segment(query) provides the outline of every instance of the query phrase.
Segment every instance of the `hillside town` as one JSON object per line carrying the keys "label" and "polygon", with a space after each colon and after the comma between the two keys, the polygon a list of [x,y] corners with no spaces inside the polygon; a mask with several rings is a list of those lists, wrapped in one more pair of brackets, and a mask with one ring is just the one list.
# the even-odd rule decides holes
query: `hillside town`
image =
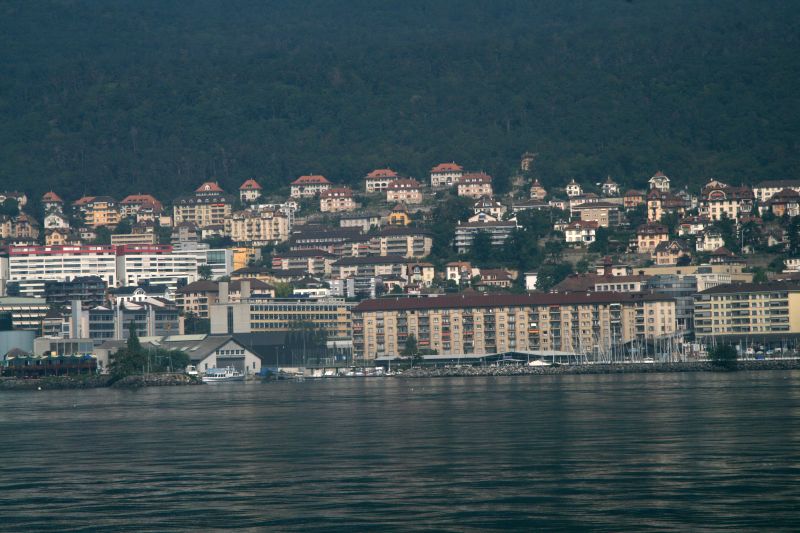
{"label": "hillside town", "polygon": [[145,344],[186,352],[197,371],[230,367],[255,376],[267,369],[331,370],[424,361],[479,360],[486,356],[592,362],[701,359],[716,343],[734,344],[742,356],[767,357],[795,352],[800,331],[800,180],[767,180],[742,183],[710,178],[700,190],[677,188],[662,170],[633,183],[619,183],[610,177],[546,187],[535,176],[536,153],[525,153],[502,194],[495,193],[493,176],[449,161],[432,165],[428,176],[410,177],[387,167],[366,171],[357,185],[334,183],[319,173],[300,176],[271,192],[249,178],[233,192],[210,180],[177,199],[158,198],[157,191],[142,191],[120,199],[53,190],[36,199],[21,192],[0,193],[0,314],[9,318],[0,334],[0,355],[5,373],[69,372],[51,365],[52,358],[88,357],[102,373],[133,333]]}

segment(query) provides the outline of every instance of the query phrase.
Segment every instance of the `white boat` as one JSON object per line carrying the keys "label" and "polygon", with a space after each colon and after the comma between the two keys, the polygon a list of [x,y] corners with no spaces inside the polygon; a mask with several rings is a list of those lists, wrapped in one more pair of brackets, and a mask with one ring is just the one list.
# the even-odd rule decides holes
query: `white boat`
{"label": "white boat", "polygon": [[203,375],[202,380],[205,383],[215,383],[237,381],[244,381],[244,375],[233,367],[227,367],[222,369],[214,368],[210,369]]}

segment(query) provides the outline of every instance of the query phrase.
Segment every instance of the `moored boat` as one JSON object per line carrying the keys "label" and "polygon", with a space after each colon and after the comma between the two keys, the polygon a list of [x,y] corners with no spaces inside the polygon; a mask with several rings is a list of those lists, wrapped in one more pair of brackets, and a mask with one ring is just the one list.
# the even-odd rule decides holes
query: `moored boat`
{"label": "moored boat", "polygon": [[209,369],[203,376],[201,380],[205,383],[214,383],[238,381],[244,381],[244,375],[233,367],[227,367],[222,369],[216,368]]}

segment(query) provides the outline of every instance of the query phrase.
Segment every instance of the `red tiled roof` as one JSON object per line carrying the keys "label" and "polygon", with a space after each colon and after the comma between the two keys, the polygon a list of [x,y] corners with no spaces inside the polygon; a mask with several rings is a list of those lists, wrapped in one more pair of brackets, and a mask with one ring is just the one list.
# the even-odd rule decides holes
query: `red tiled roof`
{"label": "red tiled roof", "polygon": [[422,186],[417,180],[409,178],[405,179],[401,179],[395,180],[388,184],[388,188],[394,190],[399,190],[418,189]]}
{"label": "red tiled roof", "polygon": [[154,207],[161,207],[161,203],[157,199],[151,195],[147,194],[140,194],[136,195],[130,195],[124,198],[120,203],[126,205],[150,205]]}
{"label": "red tiled roof", "polygon": [[42,198],[42,202],[57,202],[62,203],[63,201],[55,192],[51,191],[48,191],[50,192],[45,193]]}
{"label": "red tiled roof", "polygon": [[324,184],[331,184],[324,176],[320,175],[303,175],[298,178],[291,183],[291,185],[301,185]]}
{"label": "red tiled roof", "polygon": [[599,227],[599,223],[596,221],[587,221],[579,220],[571,223],[566,226],[565,229],[596,229]]}
{"label": "red tiled roof", "polygon": [[492,177],[485,173],[481,172],[479,173],[468,173],[463,175],[460,180],[459,183],[469,184],[474,183],[492,183]]}
{"label": "red tiled roof", "polygon": [[253,179],[248,179],[240,186],[239,190],[260,190],[263,188]]}
{"label": "red tiled roof", "polygon": [[353,197],[353,191],[348,188],[333,188],[322,192],[319,198],[342,197]]}
{"label": "red tiled roof", "polygon": [[397,172],[387,168],[385,169],[376,169],[367,174],[366,178],[393,178],[398,176]]}
{"label": "red tiled roof", "polygon": [[437,165],[431,169],[431,173],[457,172],[463,171],[463,167],[453,162],[454,163],[443,163]]}
{"label": "red tiled roof", "polygon": [[85,205],[90,203],[96,198],[93,196],[85,196],[73,202],[73,205],[78,206]]}
{"label": "red tiled roof", "polygon": [[224,192],[223,189],[219,186],[217,182],[210,182],[210,181],[202,184],[201,186],[197,188],[195,192]]}

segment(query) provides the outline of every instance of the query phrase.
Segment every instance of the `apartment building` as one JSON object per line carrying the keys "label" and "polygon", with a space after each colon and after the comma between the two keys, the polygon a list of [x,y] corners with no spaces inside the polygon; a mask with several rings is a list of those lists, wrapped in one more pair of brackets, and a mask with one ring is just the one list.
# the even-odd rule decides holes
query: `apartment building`
{"label": "apartment building", "polygon": [[130,245],[118,247],[117,252],[116,264],[118,279],[121,284],[127,286],[138,285],[145,280],[155,284],[168,284],[173,293],[181,283],[190,283],[198,279],[198,266],[204,264],[198,257],[198,252],[174,252],[172,246],[166,245]]}
{"label": "apartment building", "polygon": [[240,302],[231,302],[227,294],[227,288],[224,283],[220,283],[219,302],[210,305],[210,314],[211,334],[255,333],[260,332],[286,332],[303,324],[326,331],[329,340],[350,341],[352,333],[351,309],[354,304],[341,298],[324,298],[320,299],[298,298],[271,298],[248,295],[248,290],[243,286]]}
{"label": "apartment building", "polygon": [[337,260],[332,266],[332,276],[337,279],[344,279],[359,276],[379,277],[392,276],[407,278],[407,258],[397,255],[390,255],[388,256],[348,257]]}
{"label": "apartment building", "polygon": [[669,240],[669,231],[667,227],[661,224],[649,223],[638,227],[636,232],[637,246],[638,253],[649,253],[654,252],[656,248],[661,242],[665,242]]}
{"label": "apartment building", "polygon": [[430,180],[432,188],[440,188],[449,187],[457,183],[463,175],[463,167],[453,162],[449,163],[444,163],[437,165],[430,170]]}
{"label": "apartment building", "polygon": [[735,187],[716,181],[712,181],[704,187],[702,194],[702,200],[700,208],[700,215],[714,221],[720,220],[724,217],[735,220],[739,219],[740,214],[745,213],[750,213],[752,210],[754,199],[753,191],[748,187],[744,186],[740,187]]}
{"label": "apartment building", "polygon": [[721,285],[702,291],[695,296],[694,309],[695,332],[699,341],[731,341],[753,339],[770,342],[797,339],[800,335],[800,284],[796,281],[780,281],[764,283],[738,283]]}
{"label": "apartment building", "polygon": [[383,228],[375,235],[370,236],[369,245],[369,253],[373,255],[385,256],[392,255],[397,255],[409,258],[418,258],[425,257],[430,254],[433,242],[432,237],[428,231],[413,227],[391,226]]}
{"label": "apartment building", "polygon": [[318,249],[313,249],[309,250],[303,250],[280,252],[274,252],[272,259],[272,268],[278,270],[283,270],[298,269],[306,271],[309,275],[318,275],[322,276],[331,274],[333,265],[337,258],[334,254]]}
{"label": "apartment building", "polygon": [[581,204],[571,208],[571,212],[579,217],[581,221],[588,222],[595,222],[601,227],[615,227],[619,225],[621,221],[620,210],[620,204],[605,202],[596,202]]}
{"label": "apartment building", "polygon": [[85,203],[83,211],[83,219],[85,224],[90,227],[111,226],[116,226],[120,220],[120,210],[116,201],[112,198],[108,196],[93,197]]}
{"label": "apartment building", "polygon": [[305,175],[299,177],[291,183],[290,190],[290,194],[291,198],[313,198],[322,192],[331,188],[331,183],[323,175]]}
{"label": "apartment building", "polygon": [[94,276],[98,277],[109,286],[115,286],[118,281],[116,262],[116,247],[105,245],[92,245],[90,246],[10,246],[8,250],[8,264],[6,281],[18,283],[21,295],[35,297],[44,297],[44,286],[46,281],[69,281],[79,277]]}
{"label": "apartment building", "polygon": [[363,301],[353,308],[353,330],[354,356],[362,358],[391,357],[401,355],[408,335],[414,335],[420,348],[431,349],[442,355],[471,354],[481,355],[507,351],[552,350],[591,354],[610,350],[632,340],[658,337],[675,333],[675,301],[669,297],[655,294],[587,293],[566,294],[490,295],[456,295],[414,298],[389,298]]}
{"label": "apartment building", "polygon": [[[185,313],[190,313],[202,319],[208,319],[210,315],[210,306],[219,303],[220,283],[208,280],[199,280],[178,289],[175,296],[175,301],[178,308]],[[230,302],[237,302],[241,300],[241,291],[243,283],[249,283],[249,294],[267,297],[275,297],[274,287],[262,281],[252,278],[230,281],[228,288],[228,297]]]}
{"label": "apartment building", "polygon": [[490,236],[491,244],[498,247],[503,245],[506,240],[517,227],[515,221],[486,221],[484,222],[477,221],[471,222],[460,223],[456,226],[455,233],[455,246],[459,253],[467,253],[471,248],[474,237],[480,232],[484,232]]}
{"label": "apartment building", "polygon": [[136,216],[142,209],[146,208],[155,215],[163,213],[163,204],[150,194],[137,194],[135,195],[130,195],[121,200],[119,204],[121,218]]}
{"label": "apartment building", "polygon": [[288,240],[291,228],[289,219],[283,213],[270,209],[266,209],[237,211],[224,220],[225,233],[235,242],[252,244],[258,246],[262,246],[272,243],[282,242]]}
{"label": "apartment building", "polygon": [[390,183],[399,177],[398,173],[390,169],[386,168],[387,169],[376,169],[367,174],[365,178],[365,191],[368,193],[384,193],[388,188]]}
{"label": "apartment building", "polygon": [[320,211],[333,213],[353,211],[357,207],[352,189],[346,188],[331,188],[320,193]]}
{"label": "apartment building", "polygon": [[10,296],[0,297],[0,313],[10,313],[14,329],[37,331],[41,329],[43,320],[49,311],[49,305],[45,299],[41,298]]}
{"label": "apartment building", "polygon": [[422,194],[421,185],[416,179],[397,179],[389,183],[386,189],[386,199],[387,203],[394,203],[417,204],[422,203]]}
{"label": "apartment building", "polygon": [[196,189],[193,195],[181,197],[175,200],[173,207],[174,224],[177,225],[183,222],[192,222],[200,229],[212,226],[223,226],[227,217],[232,213],[232,200],[216,182],[206,182]]}
{"label": "apartment building", "polygon": [[786,189],[790,189],[800,193],[800,180],[769,180],[760,182],[753,187],[754,198],[763,204],[770,200],[772,196]]}
{"label": "apartment building", "polygon": [[458,196],[468,197],[478,199],[483,196],[493,196],[492,182],[492,178],[489,174],[482,173],[471,173],[463,174],[457,182],[457,192]]}

